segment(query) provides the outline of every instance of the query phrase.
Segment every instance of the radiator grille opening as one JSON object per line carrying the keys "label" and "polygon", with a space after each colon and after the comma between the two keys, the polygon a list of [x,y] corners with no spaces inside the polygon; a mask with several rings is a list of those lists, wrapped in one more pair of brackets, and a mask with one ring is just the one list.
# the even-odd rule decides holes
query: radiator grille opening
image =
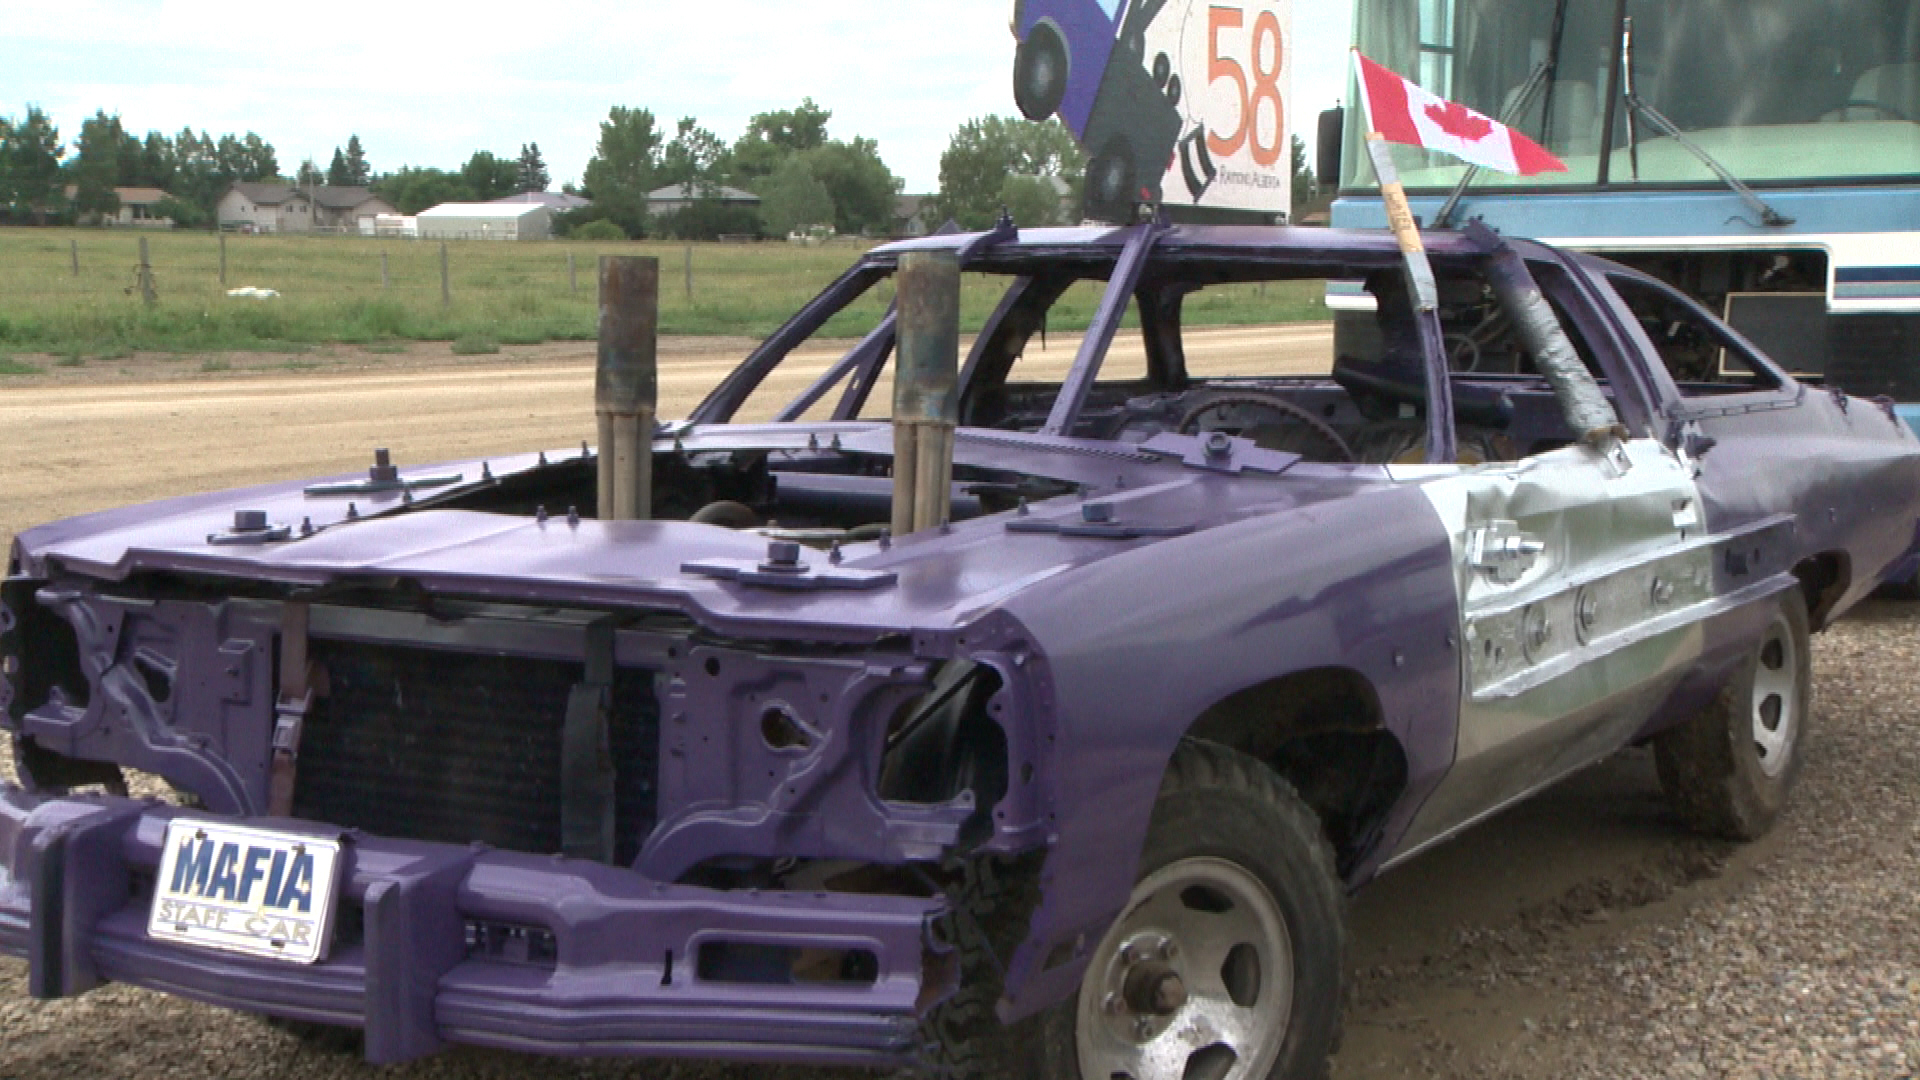
{"label": "radiator grille opening", "polygon": [[[391,837],[460,844],[480,842],[500,849],[541,854],[561,851],[561,744],[569,690],[583,678],[583,664],[315,640],[311,654],[326,672],[327,693],[317,697],[302,734],[295,805],[296,816]],[[620,668],[614,681],[610,739],[616,770],[616,863],[631,864],[656,818],[658,708],[652,672]]]}

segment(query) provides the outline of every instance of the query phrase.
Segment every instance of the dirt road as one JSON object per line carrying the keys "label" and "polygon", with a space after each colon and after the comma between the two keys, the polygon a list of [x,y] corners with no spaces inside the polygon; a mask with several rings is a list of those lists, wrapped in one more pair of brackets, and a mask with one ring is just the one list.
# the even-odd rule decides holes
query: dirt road
{"label": "dirt road", "polygon": [[[1854,1039],[1860,1020],[1824,1018],[1803,996],[1789,1020],[1764,1018],[1781,971],[1852,986],[1860,957],[1769,939],[1776,924],[1791,922],[1811,942],[1852,933],[1831,896],[1789,891],[1786,883],[1823,875],[1832,836],[1885,857],[1847,862],[1840,886],[1861,888],[1918,862],[1912,773],[1920,759],[1920,735],[1910,726],[1913,618],[1904,608],[1878,607],[1820,644],[1821,732],[1788,825],[1778,839],[1736,851],[1689,839],[1662,813],[1648,757],[1629,753],[1394,873],[1355,898],[1352,996],[1340,1080],[1408,1075],[1554,1077],[1591,1068],[1593,1075],[1750,1075],[1716,1066],[1735,1052],[1701,1050],[1717,1013],[1672,1015],[1700,981],[1746,972],[1720,999],[1754,1000],[1759,1030],[1785,1040]],[[590,348],[550,347],[459,365],[414,357],[344,358],[338,368],[377,363],[402,369],[173,378],[162,372],[60,374],[0,391],[0,541],[32,522],[172,494],[363,467],[374,446],[390,446],[402,463],[496,450],[573,446],[592,428]],[[25,1001],[23,964],[0,961],[0,1077],[223,1076],[786,1078],[868,1075],[639,1063],[579,1066],[462,1050],[388,1074],[310,1048],[244,1017],[119,986],[52,1005]],[[1319,364],[1330,341],[1325,327],[1192,333],[1216,364]],[[666,350],[662,414],[682,413],[739,359],[738,349],[691,346]],[[1900,985],[1920,994],[1920,931],[1909,928],[1877,947]],[[1919,1033],[1862,1057],[1853,1075],[1910,1075],[1905,1062],[1920,1064]],[[838,354],[823,350],[781,385],[789,393]],[[1063,366],[1078,342],[1056,336],[1043,360]],[[1745,934],[1739,913],[1760,903],[1766,923]],[[1919,995],[1890,1006],[1918,1016]],[[1715,918],[1735,928],[1714,937]]]}

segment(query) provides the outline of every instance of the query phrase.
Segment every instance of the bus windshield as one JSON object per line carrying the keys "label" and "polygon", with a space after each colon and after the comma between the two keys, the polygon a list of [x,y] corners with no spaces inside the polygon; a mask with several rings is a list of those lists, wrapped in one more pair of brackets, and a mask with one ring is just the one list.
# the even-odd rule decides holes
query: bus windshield
{"label": "bus windshield", "polygon": [[[1626,0],[1633,31],[1632,78],[1636,93],[1734,174],[1755,186],[1878,178],[1920,179],[1920,6],[1909,0]],[[1355,38],[1364,53],[1434,91],[1496,117],[1506,117],[1567,162],[1569,172],[1525,179],[1482,173],[1476,187],[1598,184],[1660,186],[1716,183],[1708,165],[1618,101],[1614,67],[1621,41],[1615,4],[1585,0],[1358,0]],[[1466,167],[1448,156],[1394,147],[1407,187],[1430,190],[1451,188]],[[1344,187],[1372,187],[1358,122],[1349,124]],[[1551,61],[1554,73],[1522,105],[1522,90],[1536,66]]]}

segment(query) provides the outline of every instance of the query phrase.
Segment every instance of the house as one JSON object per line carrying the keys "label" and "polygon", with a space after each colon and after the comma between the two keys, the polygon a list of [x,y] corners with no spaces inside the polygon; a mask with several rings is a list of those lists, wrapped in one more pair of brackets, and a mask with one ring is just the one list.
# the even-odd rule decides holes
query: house
{"label": "house", "polygon": [[554,215],[591,206],[591,200],[582,197],[563,193],[540,191],[517,194],[489,201],[494,204],[532,204],[546,206]]}
{"label": "house", "polygon": [[420,239],[482,239],[520,241],[547,239],[551,236],[551,209],[537,203],[447,203],[422,211],[417,218],[417,229]]}
{"label": "house", "polygon": [[375,221],[379,216],[397,214],[397,209],[390,203],[363,186],[319,186],[306,189],[314,200],[314,228],[369,235],[375,232]]}
{"label": "house", "polygon": [[305,190],[278,183],[238,182],[218,202],[216,217],[221,229],[263,233],[310,232],[314,223],[313,200]]}
{"label": "house", "polygon": [[655,217],[671,215],[697,202],[711,200],[726,204],[757,208],[762,201],[760,197],[749,192],[722,185],[702,185],[686,183],[666,186],[651,192],[647,198],[648,213]]}
{"label": "house", "polygon": [[[117,187],[113,190],[119,201],[119,208],[116,214],[99,216],[93,223],[108,226],[155,228],[173,228],[175,221],[156,212],[156,205],[170,196],[162,189],[147,187]],[[78,196],[77,185],[66,185],[65,194],[69,204]]]}
{"label": "house", "polygon": [[902,195],[897,197],[894,216],[896,235],[907,237],[919,237],[928,235],[943,223],[937,219],[936,195]]}

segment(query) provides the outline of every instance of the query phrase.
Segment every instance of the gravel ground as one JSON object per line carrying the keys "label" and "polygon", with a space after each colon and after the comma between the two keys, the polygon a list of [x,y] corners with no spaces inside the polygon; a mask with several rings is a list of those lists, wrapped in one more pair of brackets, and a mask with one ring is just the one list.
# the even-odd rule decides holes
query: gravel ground
{"label": "gravel ground", "polygon": [[[1741,850],[1677,837],[1652,846],[1639,864],[1485,923],[1463,921],[1451,928],[1451,942],[1406,967],[1356,970],[1347,1053],[1337,1077],[1423,1075],[1467,1078],[1904,1077],[1920,1074],[1920,917],[1913,902],[1920,869],[1920,728],[1912,722],[1920,610],[1876,603],[1817,640],[1815,720],[1808,764],[1782,828],[1761,844]],[[120,986],[54,1004],[24,1000],[24,964],[0,961],[0,1078],[187,1077],[645,1077],[654,1080],[847,1080],[876,1074],[665,1063],[565,1063],[464,1049],[396,1070],[374,1070],[341,1053],[316,1050],[253,1019]],[[1631,755],[1620,767],[1649,774],[1643,755]]]}

